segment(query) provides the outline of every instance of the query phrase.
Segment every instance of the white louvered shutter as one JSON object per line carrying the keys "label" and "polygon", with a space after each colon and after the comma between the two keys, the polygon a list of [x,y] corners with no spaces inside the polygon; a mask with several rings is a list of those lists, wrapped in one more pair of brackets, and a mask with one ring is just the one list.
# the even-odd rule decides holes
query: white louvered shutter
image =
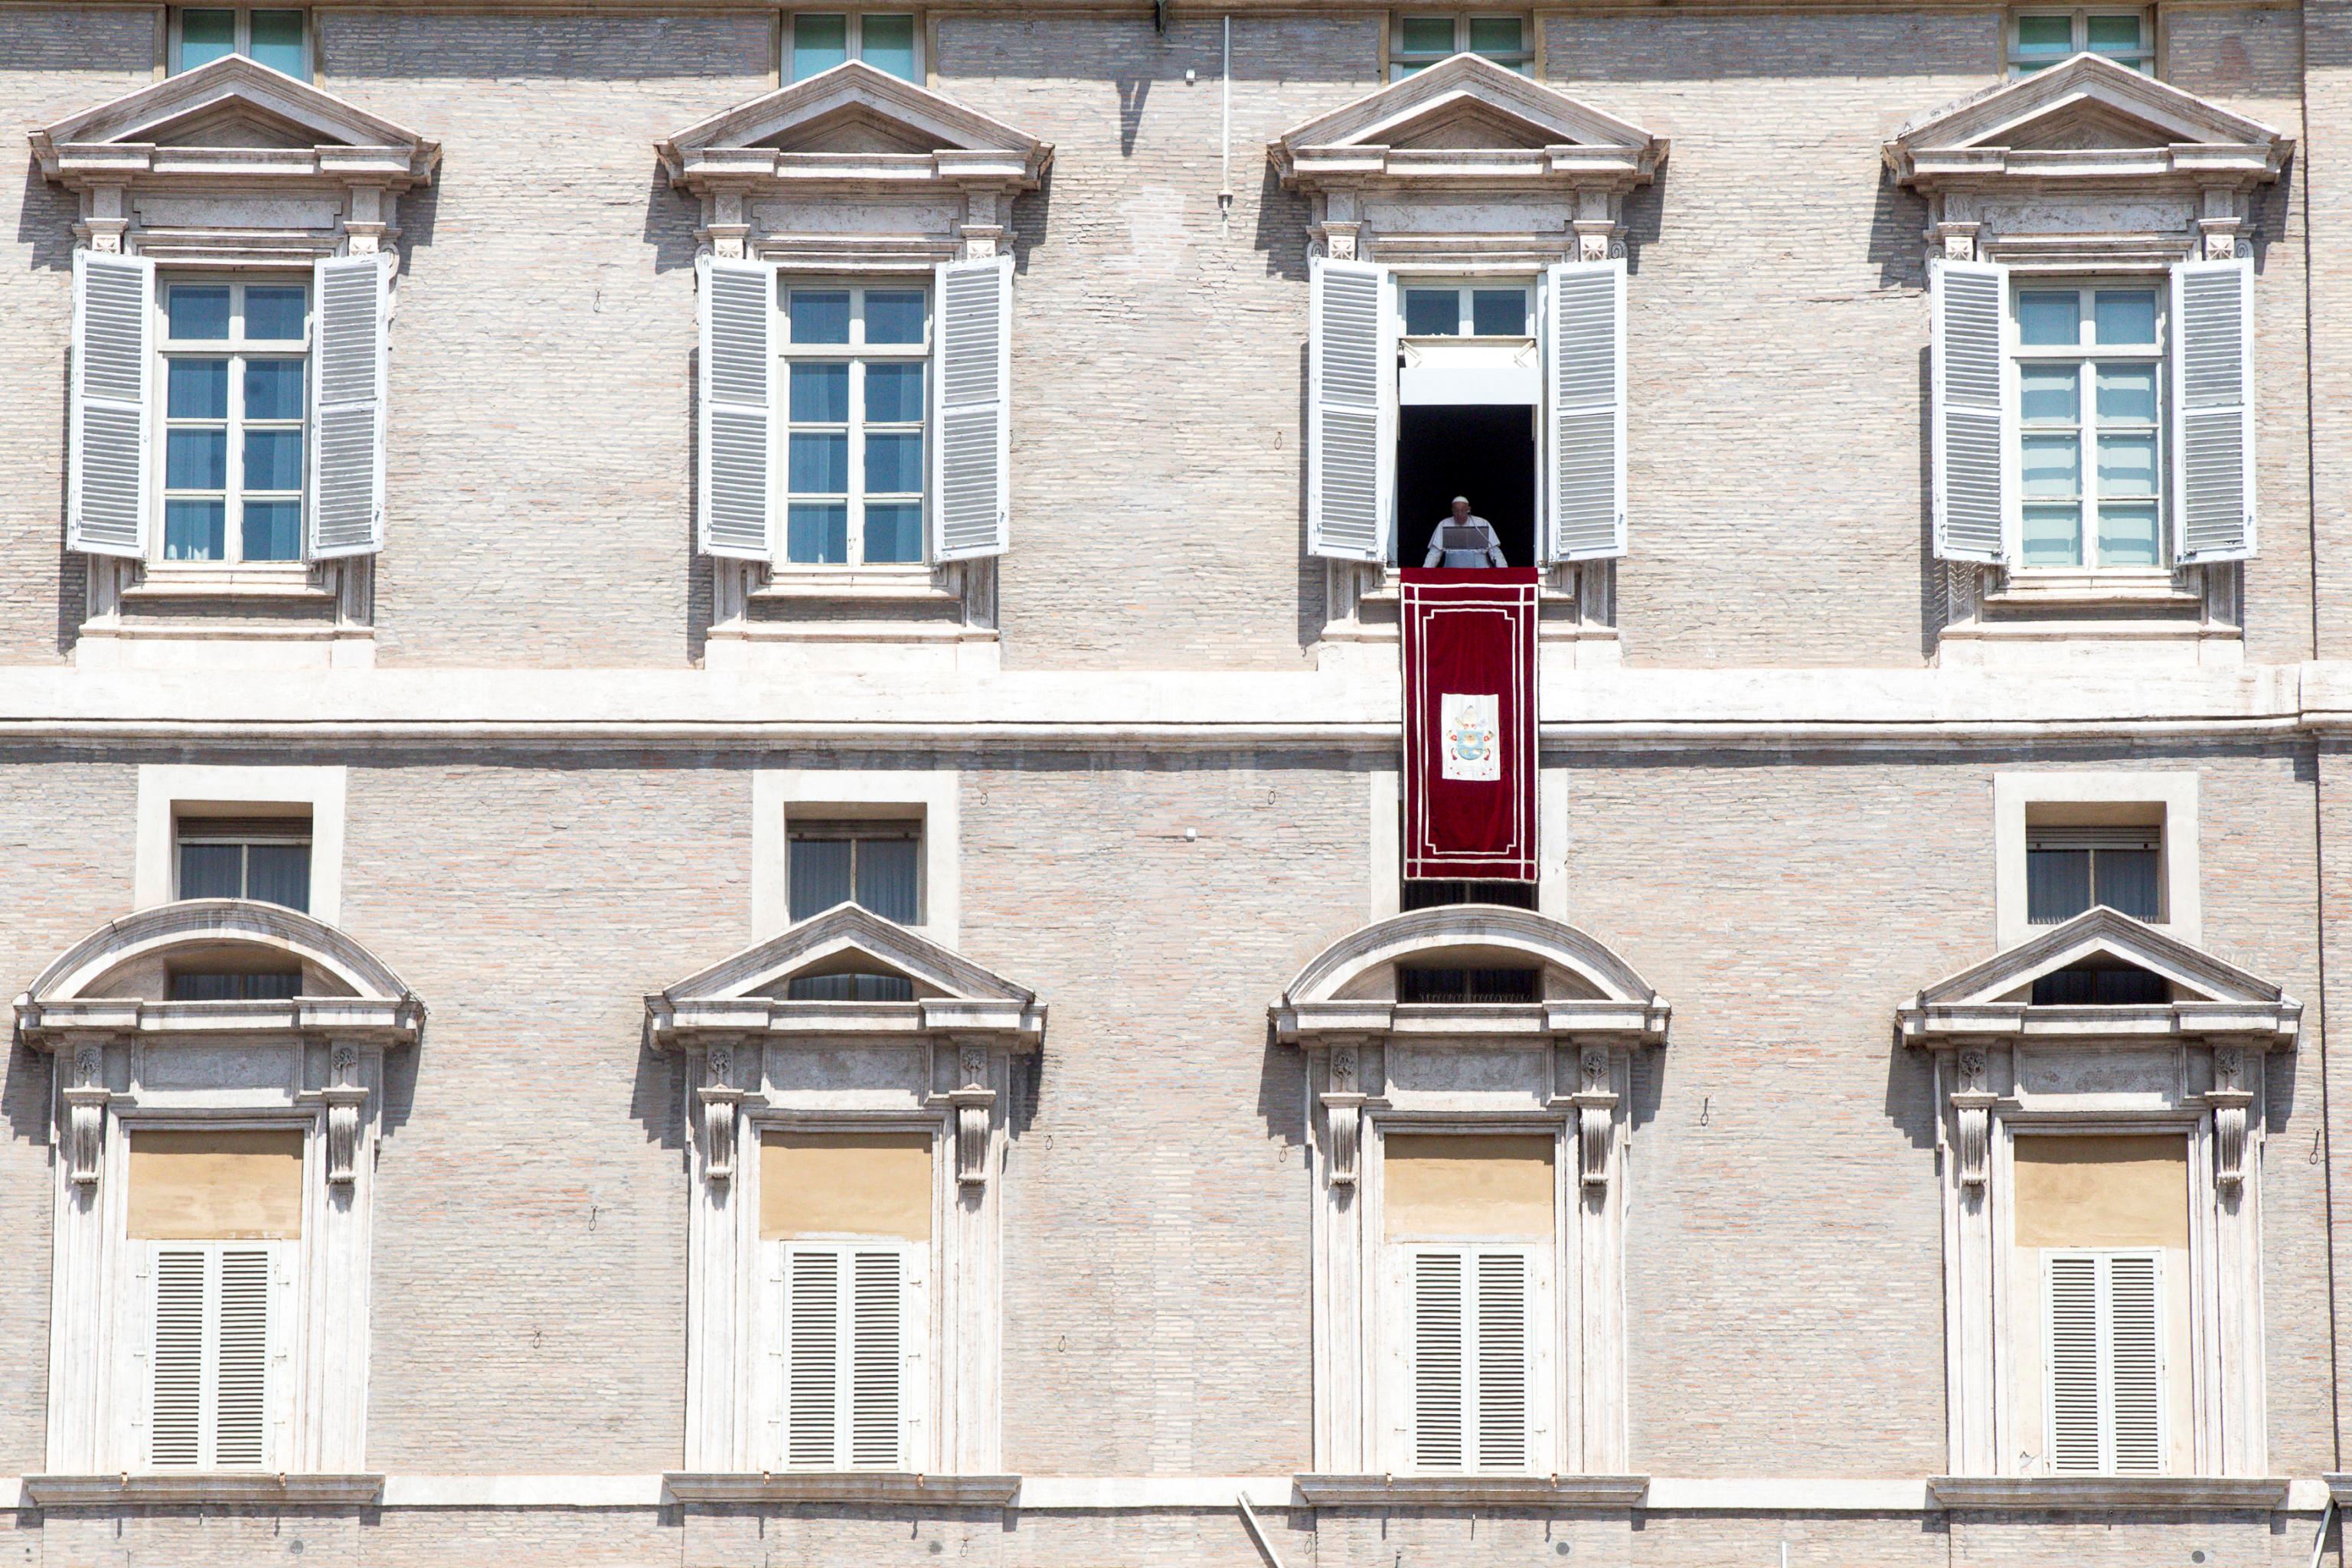
{"label": "white louvered shutter", "polygon": [[705,554],[765,562],[773,558],[775,388],[779,376],[775,328],[776,269],[768,263],[703,258],[698,264],[700,300],[698,546]]}
{"label": "white louvered shutter", "polygon": [[2008,268],[2000,265],[1939,259],[1931,264],[1933,510],[1935,550],[1940,559],[1998,563],[2004,560],[2011,507],[2009,433],[2012,426],[2004,360]]}
{"label": "white louvered shutter", "polygon": [[2050,1384],[2050,1468],[2057,1473],[2157,1475],[2164,1468],[2162,1394],[2163,1367],[2161,1259],[2156,1253],[2084,1253],[2046,1254],[2045,1292]]}
{"label": "white louvered shutter", "polygon": [[268,1389],[271,1357],[270,1327],[273,1259],[268,1248],[225,1247],[219,1255],[213,1468],[224,1469],[259,1468],[266,1461],[269,1426]]}
{"label": "white louvered shutter", "polygon": [[1535,1367],[1530,1325],[1534,1319],[1533,1255],[1525,1248],[1446,1247],[1412,1249],[1406,1278],[1412,1465],[1419,1470],[1493,1473],[1528,1470],[1536,1447]]}
{"label": "white louvered shutter", "polygon": [[1528,1340],[1528,1258],[1514,1251],[1475,1253],[1475,1363],[1476,1460],[1480,1470],[1518,1470],[1528,1465],[1530,1357]]}
{"label": "white louvered shutter", "polygon": [[205,1248],[194,1247],[157,1248],[152,1262],[153,1290],[150,1331],[149,1462],[156,1468],[198,1468],[205,1464],[204,1444],[207,1303],[210,1293],[211,1257]]}
{"label": "white louvered shutter", "polygon": [[922,1326],[912,1306],[919,1286],[909,1251],[889,1244],[787,1245],[783,1268],[784,1386],[782,1403],[785,1464],[797,1468],[894,1470],[907,1468]]}
{"label": "white louvered shutter", "polygon": [[374,553],[383,548],[384,457],[390,268],[388,254],[324,258],[314,263],[315,356],[311,442],[310,554],[315,560]]}
{"label": "white louvered shutter", "polygon": [[268,1468],[271,1461],[283,1375],[278,1364],[287,1310],[283,1249],[267,1244],[199,1243],[157,1247],[152,1256],[152,1295],[149,1328],[148,1456],[154,1468],[216,1470]]}
{"label": "white louvered shutter", "polygon": [[2106,1258],[2112,1468],[2120,1474],[2155,1474],[2162,1471],[2159,1260],[2154,1254],[2118,1255]]}
{"label": "white louvered shutter", "polygon": [[2248,559],[2255,551],[2252,388],[2252,278],[2251,259],[2182,262],[2174,266],[2173,430],[2172,434],[2176,559],[2185,563]]}
{"label": "white louvered shutter", "polygon": [[2050,1383],[2050,1469],[2066,1473],[2096,1473],[2102,1468],[2096,1258],[2088,1256],[2063,1255],[2049,1257],[2046,1264],[2047,1352]]}
{"label": "white louvered shutter", "polygon": [[1464,1468],[1468,1391],[1465,1373],[1468,1314],[1463,1255],[1456,1251],[1423,1251],[1413,1254],[1410,1268],[1412,1431],[1412,1465],[1422,1470],[1458,1470]]}
{"label": "white louvered shutter", "polygon": [[1309,427],[1308,432],[1308,550],[1315,555],[1361,562],[1385,561],[1393,510],[1396,351],[1395,326],[1389,306],[1387,269],[1372,264],[1318,258],[1310,265]]}
{"label": "white louvered shutter", "polygon": [[903,1259],[898,1251],[859,1248],[851,1258],[849,1405],[849,1464],[853,1468],[899,1468],[904,1426],[905,1289]]}
{"label": "white louvered shutter", "polygon": [[138,557],[145,553],[151,502],[152,439],[149,426],[152,376],[152,264],[144,258],[77,250],[74,254],[74,306],[69,436],[68,548],[83,553]]}
{"label": "white louvered shutter", "polygon": [[1622,258],[1601,262],[1559,265],[1548,269],[1544,295],[1544,336],[1547,460],[1542,489],[1549,560],[1573,561],[1617,557],[1626,553],[1626,264]]}
{"label": "white louvered shutter", "polygon": [[842,1258],[835,1249],[794,1247],[788,1254],[785,1313],[787,1387],[785,1393],[786,1462],[794,1468],[834,1468],[839,1464],[842,1341],[840,1310]]}
{"label": "white louvered shutter", "polygon": [[1002,256],[940,265],[938,268],[934,363],[938,426],[934,434],[935,559],[946,561],[1000,555],[1009,547],[1010,335],[1012,258]]}

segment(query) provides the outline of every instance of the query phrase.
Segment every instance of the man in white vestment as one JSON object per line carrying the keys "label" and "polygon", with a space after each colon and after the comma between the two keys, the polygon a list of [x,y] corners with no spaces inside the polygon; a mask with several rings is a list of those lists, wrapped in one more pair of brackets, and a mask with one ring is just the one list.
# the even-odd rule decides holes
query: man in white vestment
{"label": "man in white vestment", "polygon": [[1472,515],[1467,499],[1457,495],[1451,503],[1451,515],[1439,522],[1429,542],[1424,567],[1468,568],[1505,567],[1507,563],[1493,525],[1483,518]]}

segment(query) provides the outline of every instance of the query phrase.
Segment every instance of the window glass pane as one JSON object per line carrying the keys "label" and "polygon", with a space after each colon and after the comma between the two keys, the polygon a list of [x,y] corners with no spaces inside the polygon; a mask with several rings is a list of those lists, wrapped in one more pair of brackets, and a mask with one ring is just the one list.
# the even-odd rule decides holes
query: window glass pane
{"label": "window glass pane", "polygon": [[169,976],[168,999],[174,1001],[221,1001],[241,999],[243,976],[228,973],[204,972],[176,972]]}
{"label": "window glass pane", "polygon": [[2068,15],[2031,15],[2016,18],[2017,37],[2016,52],[2021,58],[2032,57],[2063,58],[2073,52],[2073,35],[2072,17]]}
{"label": "window glass pane", "polygon": [[909,15],[866,15],[861,21],[861,59],[878,69],[909,81],[916,79],[913,17]]}
{"label": "window glass pane", "polygon": [[2153,345],[2156,342],[2156,301],[2153,290],[2099,290],[2095,297],[2095,326],[2096,342],[2102,345],[2136,344]]}
{"label": "window glass pane", "polygon": [[922,505],[919,502],[868,503],[866,510],[865,560],[877,563],[916,563],[922,559]]}
{"label": "window glass pane", "polygon": [[2074,345],[2079,343],[2079,298],[2074,291],[2058,292],[2020,292],[2017,311],[2021,342],[2032,345]]}
{"label": "window glass pane", "polygon": [[2101,850],[2095,853],[2096,901],[2138,920],[2155,921],[2160,918],[2158,851],[2152,850]]}
{"label": "window glass pane", "polygon": [[243,845],[234,844],[184,844],[180,846],[178,897],[183,900],[204,898],[243,898]]}
{"label": "window glass pane", "polygon": [[246,292],[246,335],[249,340],[298,341],[304,335],[306,290],[299,286],[283,287],[248,287]]}
{"label": "window glass pane", "polygon": [[917,894],[917,842],[910,838],[873,838],[856,842],[856,901],[875,914],[903,924],[914,924],[919,919]]}
{"label": "window glass pane", "polygon": [[846,562],[846,504],[840,502],[819,503],[793,502],[788,508],[787,536],[787,558],[794,563],[842,563]]}
{"label": "window glass pane", "polygon": [[257,843],[247,846],[247,898],[301,910],[308,910],[310,849],[308,844]]}
{"label": "window glass pane", "polygon": [[2022,493],[2027,497],[2070,498],[2080,493],[2079,438],[2072,435],[2055,436],[2029,435],[2021,438],[2022,458],[2021,472]]}
{"label": "window glass pane", "polygon": [[1408,335],[1428,336],[1458,334],[1459,326],[1459,302],[1457,290],[1409,289],[1405,292],[1405,331]]}
{"label": "window glass pane", "polygon": [[2133,499],[2157,495],[2157,437],[2151,434],[2101,435],[2098,444],[2098,482],[2100,496]]}
{"label": "window glass pane", "polygon": [[167,433],[165,487],[173,489],[218,489],[226,484],[226,431],[218,429],[173,429]]}
{"label": "window glass pane", "polygon": [[797,922],[852,899],[852,841],[845,839],[794,837],[789,846],[789,919]]}
{"label": "window glass pane", "polygon": [[2092,51],[2108,55],[2136,55],[2142,50],[2142,16],[2135,13],[2117,15],[2093,15],[2086,18],[2086,47]]}
{"label": "window glass pane", "polygon": [[800,80],[842,63],[846,59],[847,20],[845,16],[804,14],[793,18],[793,79]]}
{"label": "window glass pane", "polygon": [[1482,336],[1525,336],[1528,331],[1526,295],[1523,289],[1475,289],[1472,298],[1473,332]]}
{"label": "window glass pane", "polygon": [[789,441],[789,491],[800,494],[829,494],[846,493],[848,438],[845,433],[793,431]]}
{"label": "window glass pane", "polygon": [[2103,502],[2099,510],[2099,565],[2110,567],[2155,566],[2161,564],[2160,540],[2155,506],[2119,505]]}
{"label": "window glass pane", "polygon": [[1450,16],[1407,16],[1401,19],[1398,50],[1402,53],[1448,55],[1454,52],[1454,23]]}
{"label": "window glass pane", "polygon": [[247,499],[242,509],[242,550],[247,561],[289,561],[300,558],[300,502],[292,500],[259,501]]}
{"label": "window glass pane", "polygon": [[299,429],[257,429],[246,432],[243,482],[246,489],[263,491],[299,491],[301,485],[303,432]]}
{"label": "window glass pane", "polygon": [[169,290],[167,309],[169,336],[177,340],[216,340],[229,337],[230,291],[226,287],[174,286]]}
{"label": "window glass pane", "polygon": [[256,62],[299,79],[307,79],[309,73],[304,35],[304,15],[299,11],[256,11],[249,17],[250,54]]}
{"label": "window glass pane", "polygon": [[790,367],[790,418],[798,423],[845,423],[848,418],[849,366],[845,363],[795,363]]}
{"label": "window glass pane", "polygon": [[1522,20],[1517,17],[1471,17],[1468,22],[1468,46],[1470,50],[1484,55],[1517,55],[1526,51]]}
{"label": "window glass pane", "polygon": [[869,363],[866,369],[866,419],[870,423],[919,423],[924,418],[924,363]]}
{"label": "window glass pane", "polygon": [[2078,372],[2074,365],[2052,366],[2021,366],[2021,414],[2024,422],[2074,424],[2080,420]]}
{"label": "window glass pane", "polygon": [[920,433],[870,433],[866,437],[866,491],[879,494],[919,493],[922,488],[923,437]]}
{"label": "window glass pane", "polygon": [[226,360],[173,359],[169,362],[167,376],[167,416],[173,418],[226,418],[228,364]]}
{"label": "window glass pane", "polygon": [[225,503],[220,500],[192,500],[173,499],[165,503],[165,560],[218,560],[225,554]]}
{"label": "window glass pane", "polygon": [[2073,506],[2029,505],[2023,509],[2021,542],[2024,564],[2031,566],[2059,567],[2082,565],[2078,507]]}
{"label": "window glass pane", "polygon": [[180,69],[191,69],[234,52],[235,14],[232,10],[186,10],[181,13]]}
{"label": "window glass pane", "polygon": [[920,291],[887,291],[869,290],[865,297],[866,342],[870,344],[921,344],[924,340],[924,294]]}
{"label": "window glass pane", "polygon": [[2157,368],[2151,364],[2099,364],[2095,370],[2097,411],[2101,423],[2155,423],[2157,416]]}
{"label": "window glass pane", "polygon": [[[301,419],[304,415],[304,362],[300,360],[264,360],[247,362],[244,386],[244,416],[249,420]],[[251,488],[282,488],[255,485]]]}
{"label": "window glass pane", "polygon": [[791,292],[789,310],[791,342],[800,344],[846,344],[849,341],[850,294],[845,290],[812,290],[795,289]]}
{"label": "window glass pane", "polygon": [[2054,850],[2029,849],[2027,859],[2028,919],[2031,923],[2056,923],[2072,918],[2090,908],[2090,853],[2086,850]]}

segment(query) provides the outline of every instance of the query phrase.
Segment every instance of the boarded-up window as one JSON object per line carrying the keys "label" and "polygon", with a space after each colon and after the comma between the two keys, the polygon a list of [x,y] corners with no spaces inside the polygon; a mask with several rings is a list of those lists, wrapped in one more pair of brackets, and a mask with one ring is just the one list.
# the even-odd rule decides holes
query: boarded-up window
{"label": "boarded-up window", "polygon": [[2014,1208],[2017,1244],[2021,1247],[2081,1248],[2130,1247],[2186,1248],[2188,1245],[2188,1155],[2186,1139],[2175,1136],[2044,1136],[2018,1137],[2014,1145]]}
{"label": "boarded-up window", "polygon": [[131,1238],[159,1240],[247,1240],[299,1238],[300,1233],[304,1137],[296,1131],[159,1131],[132,1132],[129,1147],[128,1234]]}
{"label": "boarded-up window", "polygon": [[1549,1239],[1554,1232],[1553,1139],[1546,1135],[1400,1134],[1387,1135],[1383,1144],[1383,1204],[1386,1235],[1390,1241],[1459,1237]]}
{"label": "boarded-up window", "polygon": [[920,1132],[774,1132],[761,1137],[760,1236],[764,1239],[824,1236],[887,1237],[919,1242],[929,1239],[933,1189],[931,1138]]}

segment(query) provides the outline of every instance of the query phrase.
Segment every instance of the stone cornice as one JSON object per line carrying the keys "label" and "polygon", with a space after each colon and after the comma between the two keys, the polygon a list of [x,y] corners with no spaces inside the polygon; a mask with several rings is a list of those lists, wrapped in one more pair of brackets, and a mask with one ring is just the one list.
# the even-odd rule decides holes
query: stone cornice
{"label": "stone cornice", "polygon": [[2289,1485],[2287,1479],[2177,1476],[2084,1476],[1986,1477],[1937,1476],[1928,1479],[1930,1502],[1946,1509],[2035,1511],[2129,1510],[2271,1511],[2287,1506]]}
{"label": "stone cornice", "polygon": [[916,1504],[938,1507],[1013,1507],[1022,1481],[1017,1475],[936,1475],[879,1471],[814,1471],[811,1472],[673,1472],[663,1476],[666,1491],[678,1502],[695,1504],[787,1503]]}
{"label": "stone cornice", "polygon": [[97,999],[45,1004],[19,1001],[16,1009],[17,1023],[28,1045],[40,1049],[65,1049],[79,1038],[137,1037],[143,1044],[192,1044],[230,1037],[244,1038],[278,1032],[402,1045],[415,1041],[423,1021],[423,1005],[413,997],[397,1000],[307,996],[270,1001],[155,1002],[134,999]]}
{"label": "stone cornice", "polygon": [[[270,948],[313,963],[341,980],[355,995],[343,998],[303,998],[300,1002],[329,1009],[362,1010],[369,1001],[422,1013],[412,991],[391,968],[344,932],[305,913],[274,904],[240,900],[209,899],[182,900],[144,910],[107,923],[53,960],[16,1001],[21,1024],[31,1007],[36,1017],[70,1003],[82,1010],[134,1005],[116,999],[84,997],[82,989],[136,956],[185,945],[229,942]],[[180,1009],[237,1007],[284,1008],[293,1004],[147,1003],[135,1004],[167,1017]]]}
{"label": "stone cornice", "polygon": [[176,1508],[205,1505],[362,1509],[374,1504],[381,1497],[385,1478],[379,1474],[319,1474],[217,1472],[107,1474],[103,1475],[27,1475],[21,1479],[25,1497],[35,1506],[47,1510]]}
{"label": "stone cornice", "polygon": [[1500,1040],[1565,1042],[1588,1038],[1617,1038],[1632,1044],[1664,1044],[1672,1010],[1665,1003],[1652,1001],[1574,1000],[1526,1004],[1406,1005],[1385,1001],[1302,1002],[1272,1009],[1277,1038],[1291,1045],[1321,1039],[1377,1035],[1422,1046],[1488,1045]]}
{"label": "stone cornice", "polygon": [[1452,1509],[1468,1506],[1523,1507],[1548,1510],[1631,1510],[1642,1507],[1649,1484],[1647,1476],[1583,1475],[1552,1476],[1423,1476],[1300,1474],[1293,1479],[1299,1495],[1308,1505],[1319,1508]]}

